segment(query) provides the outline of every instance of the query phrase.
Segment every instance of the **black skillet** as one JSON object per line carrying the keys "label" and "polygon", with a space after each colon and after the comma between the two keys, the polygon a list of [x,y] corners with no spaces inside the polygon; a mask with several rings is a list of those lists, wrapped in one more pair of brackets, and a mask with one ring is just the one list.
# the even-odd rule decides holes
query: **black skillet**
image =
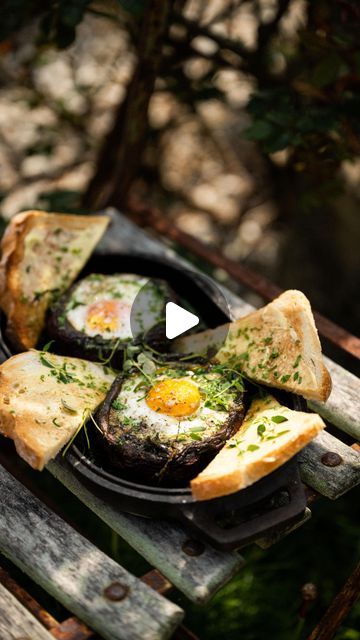
{"label": "black skillet", "polygon": [[[150,486],[129,481],[103,467],[94,454],[94,449],[87,450],[82,438],[78,437],[66,455],[67,462],[83,482],[99,497],[120,507],[123,511],[152,518],[172,518],[182,522],[194,534],[221,549],[228,550],[240,547],[263,535],[267,535],[300,519],[306,507],[306,499],[295,457],[278,469],[249,487],[231,495],[206,501],[195,501],[189,487],[179,488],[170,488]],[[139,253],[128,255],[121,254],[93,255],[80,275],[79,279],[90,273],[135,273],[146,276],[165,279],[182,300],[187,302],[206,326],[212,328],[229,321],[229,312],[224,296],[210,278],[183,268],[166,258],[161,259]],[[298,396],[291,394],[281,394],[281,400],[293,409],[304,409],[303,402]],[[0,326],[0,346],[8,358],[13,354],[5,336],[5,319],[2,315]],[[53,349],[56,353],[56,344]]]}

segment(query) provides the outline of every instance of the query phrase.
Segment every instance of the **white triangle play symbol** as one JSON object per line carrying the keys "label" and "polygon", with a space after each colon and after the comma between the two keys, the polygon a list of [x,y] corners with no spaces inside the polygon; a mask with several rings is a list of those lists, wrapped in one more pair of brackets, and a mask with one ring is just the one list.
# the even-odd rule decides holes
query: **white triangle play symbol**
{"label": "white triangle play symbol", "polygon": [[166,303],[166,336],[168,339],[172,339],[180,335],[198,324],[199,324],[199,318],[194,314],[172,302]]}

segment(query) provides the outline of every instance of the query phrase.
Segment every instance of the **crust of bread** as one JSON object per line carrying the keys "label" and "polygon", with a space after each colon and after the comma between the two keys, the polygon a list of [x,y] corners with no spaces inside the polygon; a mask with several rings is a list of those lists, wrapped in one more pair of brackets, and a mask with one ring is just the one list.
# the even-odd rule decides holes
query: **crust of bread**
{"label": "crust of bread", "polygon": [[[103,400],[113,380],[114,376],[105,372],[103,367],[99,364],[75,358],[69,358],[32,350],[14,356],[0,366],[0,433],[14,441],[18,454],[35,469],[40,470],[68,443],[83,421],[88,412],[93,412]],[[61,381],[61,376],[52,374],[65,369],[66,373],[72,377],[65,383]]]}
{"label": "crust of bread", "polygon": [[[331,393],[331,377],[323,361],[320,342],[309,301],[301,291],[288,290],[264,307],[223,327],[178,339],[174,342],[173,350],[182,353],[203,353],[211,346],[217,352],[214,359],[219,362],[227,362],[241,366],[246,376],[255,382],[299,394],[306,398],[325,401]],[[229,328],[225,343],[221,344],[224,334],[224,327]]]}
{"label": "crust of bread", "polygon": [[[55,290],[60,294],[72,283],[88,259],[110,222],[110,218],[106,216],[88,216],[48,213],[41,211],[26,211],[15,216],[11,219],[2,239],[1,246],[0,279],[0,305],[7,317],[7,334],[14,347],[19,351],[35,347],[43,327],[46,311],[52,300],[51,292]],[[77,244],[81,247],[75,248]]]}
{"label": "crust of bread", "polygon": [[[231,438],[213,460],[191,483],[192,493],[197,500],[207,500],[230,494],[245,488],[267,475],[282,465],[291,458],[315,437],[325,426],[323,420],[316,414],[293,411],[280,405],[275,399],[268,396],[267,399],[254,400],[242,426],[237,434]],[[282,434],[272,439],[266,440],[266,430],[261,438],[257,431],[259,424],[265,424],[269,433]],[[286,416],[287,420],[279,424],[273,423],[270,418],[277,415]],[[246,449],[249,445],[259,447],[251,452]]]}

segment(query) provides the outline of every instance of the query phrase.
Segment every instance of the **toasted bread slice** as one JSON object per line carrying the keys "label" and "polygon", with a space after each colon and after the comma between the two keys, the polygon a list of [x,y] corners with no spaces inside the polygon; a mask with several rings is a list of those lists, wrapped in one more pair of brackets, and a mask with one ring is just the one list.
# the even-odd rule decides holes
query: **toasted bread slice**
{"label": "toasted bread slice", "polygon": [[21,351],[35,346],[43,328],[46,310],[56,295],[61,294],[74,280],[84,265],[109,224],[110,218],[106,216],[90,216],[59,214],[51,214],[40,211],[27,211],[12,218],[6,230],[1,243],[2,255],[0,265],[0,305],[7,316],[7,333],[14,347]]}
{"label": "toasted bread slice", "polygon": [[253,401],[240,429],[226,444],[207,467],[191,482],[191,487],[194,497],[199,500],[206,500],[230,494],[246,487],[254,483],[282,465],[299,451],[325,427],[323,420],[316,414],[294,411],[280,405],[271,395]]}
{"label": "toasted bread slice", "polygon": [[228,334],[224,344],[219,344],[224,335],[224,327],[177,339],[174,343],[173,350],[182,353],[204,353],[209,349],[217,352],[214,358],[217,362],[241,366],[244,373],[248,378],[263,385],[279,388],[299,394],[306,398],[326,401],[331,391],[331,380],[330,375],[323,362],[320,343],[309,301],[301,291],[289,290],[264,307],[228,325]]}
{"label": "toasted bread slice", "polygon": [[73,436],[89,414],[93,412],[102,401],[114,378],[99,364],[75,358],[69,358],[32,350],[14,356],[0,366],[0,433],[14,440],[17,453],[34,468],[40,470],[51,460]]}

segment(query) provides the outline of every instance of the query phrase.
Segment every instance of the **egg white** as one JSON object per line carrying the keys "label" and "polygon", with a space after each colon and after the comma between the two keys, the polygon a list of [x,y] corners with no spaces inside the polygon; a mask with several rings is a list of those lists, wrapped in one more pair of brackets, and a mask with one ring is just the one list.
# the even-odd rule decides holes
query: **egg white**
{"label": "egg white", "polygon": [[[148,405],[144,396],[145,392],[143,388],[136,390],[137,384],[141,381],[141,377],[136,377],[134,382],[130,385],[125,383],[117,399],[125,406],[121,410],[121,417],[129,418],[139,423],[143,422],[147,427],[147,431],[156,433],[168,437],[175,437],[183,434],[188,435],[192,432],[198,432],[201,436],[201,430],[205,427],[208,432],[212,430],[217,431],[222,424],[224,424],[228,417],[227,411],[217,411],[204,406],[205,398],[201,400],[199,408],[190,417],[178,418],[152,410]],[[164,379],[164,377],[159,377],[158,381]],[[199,385],[192,381],[198,388]]]}
{"label": "egg white", "polygon": [[[143,287],[148,283],[148,279],[134,274],[115,274],[106,276],[91,275],[79,282],[73,293],[67,306],[66,317],[69,323],[78,331],[90,337],[98,335],[106,339],[115,339],[128,340],[133,338],[131,323],[131,310],[136,297]],[[119,314],[116,326],[113,330],[100,331],[87,325],[87,320],[90,306],[96,302],[108,301],[115,300],[119,307]],[[144,329],[154,325],[160,319],[165,301],[158,297],[152,296],[151,287],[147,287],[144,296],[144,315],[146,319],[143,324]],[[75,301],[76,306],[72,306]],[[139,331],[142,327],[140,324]]]}

